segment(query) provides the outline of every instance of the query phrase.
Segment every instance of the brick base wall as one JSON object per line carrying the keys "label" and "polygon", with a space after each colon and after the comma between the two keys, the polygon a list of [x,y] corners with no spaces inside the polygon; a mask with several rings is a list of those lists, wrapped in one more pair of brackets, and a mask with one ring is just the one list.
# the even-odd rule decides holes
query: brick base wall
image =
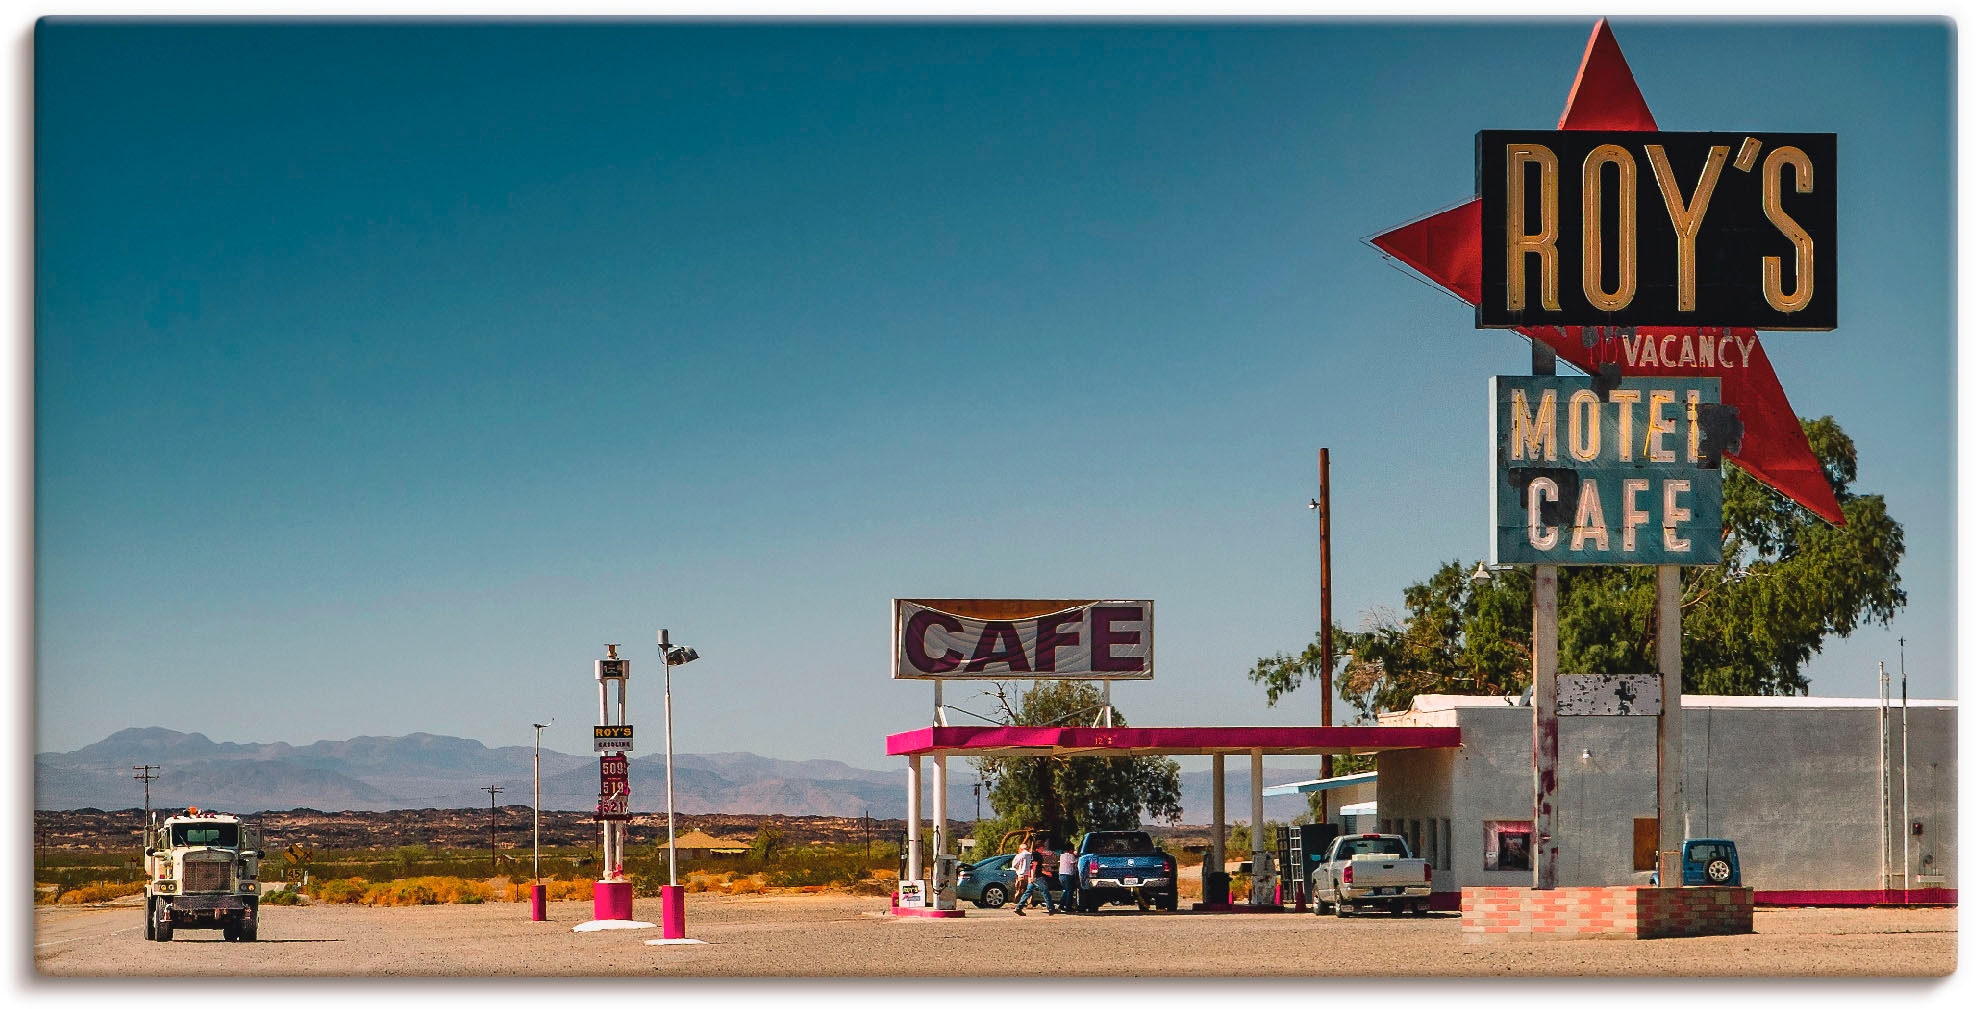
{"label": "brick base wall", "polygon": [[1753,896],[1751,888],[1717,887],[1668,888],[1620,886],[1616,887],[1563,887],[1548,891],[1514,887],[1464,887],[1461,899],[1461,930],[1467,942],[1523,939],[1652,938],[1751,933]]}

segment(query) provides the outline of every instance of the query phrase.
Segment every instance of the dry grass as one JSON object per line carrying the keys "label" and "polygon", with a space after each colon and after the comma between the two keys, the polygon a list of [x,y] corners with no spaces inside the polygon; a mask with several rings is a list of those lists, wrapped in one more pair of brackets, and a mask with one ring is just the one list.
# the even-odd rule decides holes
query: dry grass
{"label": "dry grass", "polygon": [[[121,897],[143,892],[146,885],[143,880],[125,883],[91,883],[61,892],[54,902],[61,904],[81,904],[106,902]],[[37,900],[39,901],[41,891],[37,890]]]}

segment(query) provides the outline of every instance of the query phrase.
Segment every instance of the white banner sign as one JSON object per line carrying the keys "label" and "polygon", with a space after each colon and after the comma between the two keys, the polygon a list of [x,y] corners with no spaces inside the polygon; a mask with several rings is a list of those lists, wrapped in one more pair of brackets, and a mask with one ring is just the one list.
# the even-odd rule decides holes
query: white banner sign
{"label": "white banner sign", "polygon": [[894,600],[894,678],[933,679],[1151,679],[1153,674],[1152,602],[1147,600]]}

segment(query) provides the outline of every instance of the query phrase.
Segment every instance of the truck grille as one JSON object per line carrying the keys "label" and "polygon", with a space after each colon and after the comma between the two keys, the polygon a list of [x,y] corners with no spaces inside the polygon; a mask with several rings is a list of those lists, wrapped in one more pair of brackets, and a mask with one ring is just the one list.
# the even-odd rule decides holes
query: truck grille
{"label": "truck grille", "polygon": [[183,857],[183,869],[182,892],[189,893],[197,892],[232,891],[231,867],[233,860],[232,854],[227,852],[190,852]]}

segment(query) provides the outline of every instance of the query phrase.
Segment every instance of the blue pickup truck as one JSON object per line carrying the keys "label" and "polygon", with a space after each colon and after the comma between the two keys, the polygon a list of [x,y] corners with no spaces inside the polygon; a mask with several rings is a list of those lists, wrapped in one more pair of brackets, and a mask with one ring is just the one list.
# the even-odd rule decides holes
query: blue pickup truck
{"label": "blue pickup truck", "polygon": [[1172,856],[1159,849],[1145,831],[1091,831],[1083,837],[1077,850],[1078,899],[1080,912],[1091,912],[1108,903],[1135,903],[1144,910],[1150,903],[1162,910],[1175,911],[1178,905],[1176,860]]}

